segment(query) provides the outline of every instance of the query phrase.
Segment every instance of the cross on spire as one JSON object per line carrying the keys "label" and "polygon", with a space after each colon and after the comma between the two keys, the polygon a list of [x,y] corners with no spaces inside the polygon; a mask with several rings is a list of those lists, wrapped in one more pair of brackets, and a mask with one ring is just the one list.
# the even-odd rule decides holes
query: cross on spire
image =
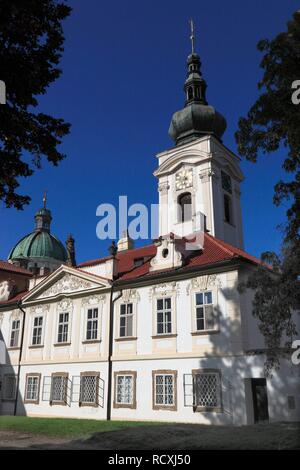
{"label": "cross on spire", "polygon": [[192,47],[192,54],[196,53],[195,52],[195,29],[193,19],[190,19],[191,34],[190,36]]}
{"label": "cross on spire", "polygon": [[43,200],[43,207],[46,208],[47,196],[47,190],[44,191]]}

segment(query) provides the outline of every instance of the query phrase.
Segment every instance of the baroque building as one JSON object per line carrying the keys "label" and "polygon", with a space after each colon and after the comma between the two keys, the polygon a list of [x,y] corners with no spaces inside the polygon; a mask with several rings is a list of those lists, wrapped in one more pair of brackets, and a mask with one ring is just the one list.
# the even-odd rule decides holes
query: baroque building
{"label": "baroque building", "polygon": [[[261,262],[243,250],[243,234],[240,200],[240,185],[243,179],[239,158],[221,142],[227,120],[206,100],[206,84],[201,72],[201,62],[193,47],[187,61],[187,77],[184,86],[186,100],[184,108],[173,115],[169,132],[174,141],[174,146],[158,155],[158,167],[154,174],[158,180],[159,202],[159,238],[152,244],[135,249],[127,233],[112,249],[109,256],[76,264],[73,237],[68,237],[68,254],[61,243],[50,234],[51,213],[45,206],[36,216],[36,230],[18,243],[9,256],[10,263],[0,263],[1,284],[0,289],[0,376],[1,388],[0,413],[104,419],[149,420],[223,424],[247,424],[263,421],[294,421],[300,418],[299,369],[288,358],[282,360],[280,369],[270,378],[264,374],[265,344],[252,313],[253,291],[239,292],[238,285]],[[40,276],[33,275],[31,263],[50,268],[48,272],[40,271]],[[9,289],[7,282],[14,275],[18,290]],[[25,257],[28,264],[21,265]]]}

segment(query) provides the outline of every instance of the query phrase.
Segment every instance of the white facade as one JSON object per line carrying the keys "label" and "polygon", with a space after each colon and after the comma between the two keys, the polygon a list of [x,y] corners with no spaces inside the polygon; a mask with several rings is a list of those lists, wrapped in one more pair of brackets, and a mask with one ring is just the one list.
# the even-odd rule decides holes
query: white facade
{"label": "white facade", "polygon": [[[171,275],[162,281],[143,281],[119,288],[113,294],[113,339],[111,385],[109,390],[109,320],[111,313],[111,286],[109,281],[73,268],[61,267],[29,292],[23,300],[22,308],[26,311],[23,350],[20,371],[17,414],[36,416],[57,416],[106,419],[108,396],[111,392],[111,419],[147,420],[229,424],[245,424],[254,422],[252,379],[264,378],[264,355],[247,354],[247,350],[260,349],[263,343],[252,316],[249,295],[237,293],[236,285],[243,274],[243,268],[232,266],[226,270],[202,272],[192,275]],[[286,360],[273,378],[266,380],[269,420],[299,420],[299,367]],[[19,319],[22,324],[22,312],[16,308],[1,308],[0,318],[2,338],[0,414],[14,413],[14,397],[7,397],[7,376],[17,374],[21,336],[15,347],[10,347],[13,320]],[[212,329],[197,330],[196,317],[196,294],[211,292],[215,322]],[[196,407],[193,392],[193,371],[214,375],[210,380],[217,380],[204,393],[207,407]],[[80,404],[80,376],[98,373],[97,403]],[[171,299],[171,331],[158,334],[158,319],[157,302],[161,299]],[[64,403],[53,403],[51,396],[52,373],[67,375]],[[153,381],[172,380],[171,397],[162,397],[169,403],[157,404]],[[97,333],[93,339],[87,339],[87,311],[96,308],[98,312]],[[28,402],[26,395],[29,374],[39,376],[37,402]],[[69,314],[67,338],[58,344],[59,315],[65,312]],[[43,318],[40,344],[33,345],[35,317]],[[127,325],[127,332],[123,336],[121,313],[130,304],[126,311],[132,319]],[[130,388],[120,393],[122,403],[117,403],[118,382],[121,388],[127,380]]]}

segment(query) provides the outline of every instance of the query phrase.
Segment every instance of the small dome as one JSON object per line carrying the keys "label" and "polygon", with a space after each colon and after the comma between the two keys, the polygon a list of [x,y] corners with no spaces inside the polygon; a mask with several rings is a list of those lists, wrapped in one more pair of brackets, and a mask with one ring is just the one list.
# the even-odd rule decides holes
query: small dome
{"label": "small dome", "polygon": [[20,240],[11,251],[8,257],[9,260],[13,260],[21,257],[24,258],[50,258],[58,260],[64,262],[67,258],[67,253],[65,248],[63,244],[53,235],[46,231],[36,231],[27,235]]}
{"label": "small dome", "polygon": [[213,106],[196,103],[192,103],[181,110],[174,113],[171,122],[169,130],[169,134],[176,144],[183,143],[198,138],[202,135],[213,134],[217,137],[221,138],[227,126],[225,118],[218,112],[217,112]]}

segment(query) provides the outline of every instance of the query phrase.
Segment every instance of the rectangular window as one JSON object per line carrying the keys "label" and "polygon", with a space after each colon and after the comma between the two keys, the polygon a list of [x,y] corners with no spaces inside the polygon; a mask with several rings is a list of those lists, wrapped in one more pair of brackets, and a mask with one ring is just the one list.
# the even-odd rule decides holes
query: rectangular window
{"label": "rectangular window", "polygon": [[129,408],[136,408],[136,372],[127,371],[115,373],[115,394],[114,407],[116,408],[120,407]]}
{"label": "rectangular window", "polygon": [[59,316],[58,335],[57,343],[63,343],[68,341],[69,318],[69,313],[60,313]]}
{"label": "rectangular window", "polygon": [[99,373],[82,373],[80,380],[80,406],[98,406],[99,381]]}
{"label": "rectangular window", "polygon": [[163,409],[176,410],[177,408],[176,397],[176,393],[177,371],[153,371],[153,409]]}
{"label": "rectangular window", "polygon": [[168,334],[172,333],[172,321],[171,302],[171,298],[166,298],[162,299],[157,299],[157,334]]}
{"label": "rectangular window", "polygon": [[231,179],[230,175],[226,174],[225,172],[221,171],[221,174],[222,188],[226,191],[230,193],[232,193],[232,186]]}
{"label": "rectangular window", "polygon": [[93,309],[88,309],[87,314],[87,323],[86,336],[86,340],[96,340],[98,337],[98,308],[91,308]]}
{"label": "rectangular window", "polygon": [[133,335],[133,305],[132,303],[129,303],[125,304],[121,304],[120,309],[120,337],[132,337]]}
{"label": "rectangular window", "polygon": [[39,398],[40,378],[40,374],[30,374],[26,376],[25,397],[25,402],[39,403]]}
{"label": "rectangular window", "polygon": [[67,404],[67,394],[68,378],[67,374],[56,374],[52,375],[51,384],[51,391],[50,400],[51,404],[63,404],[63,405]]}
{"label": "rectangular window", "polygon": [[221,411],[221,388],[220,371],[201,372],[203,371],[193,371],[193,380],[194,402],[195,407],[199,411]]}
{"label": "rectangular window", "polygon": [[43,317],[41,316],[34,318],[33,329],[32,341],[32,345],[41,345],[42,343],[42,335]]}
{"label": "rectangular window", "polygon": [[211,291],[207,291],[202,293],[196,293],[196,327],[197,331],[210,330],[216,329],[217,325],[215,318],[212,293]]}
{"label": "rectangular window", "polygon": [[20,327],[20,320],[13,320],[12,323],[11,332],[10,343],[10,347],[18,347],[19,343]]}
{"label": "rectangular window", "polygon": [[8,374],[4,376],[3,393],[3,399],[6,400],[14,400],[16,396],[16,376],[14,375]]}
{"label": "rectangular window", "polygon": [[227,195],[224,195],[224,217],[226,222],[231,224],[233,223],[232,210],[231,198]]}

